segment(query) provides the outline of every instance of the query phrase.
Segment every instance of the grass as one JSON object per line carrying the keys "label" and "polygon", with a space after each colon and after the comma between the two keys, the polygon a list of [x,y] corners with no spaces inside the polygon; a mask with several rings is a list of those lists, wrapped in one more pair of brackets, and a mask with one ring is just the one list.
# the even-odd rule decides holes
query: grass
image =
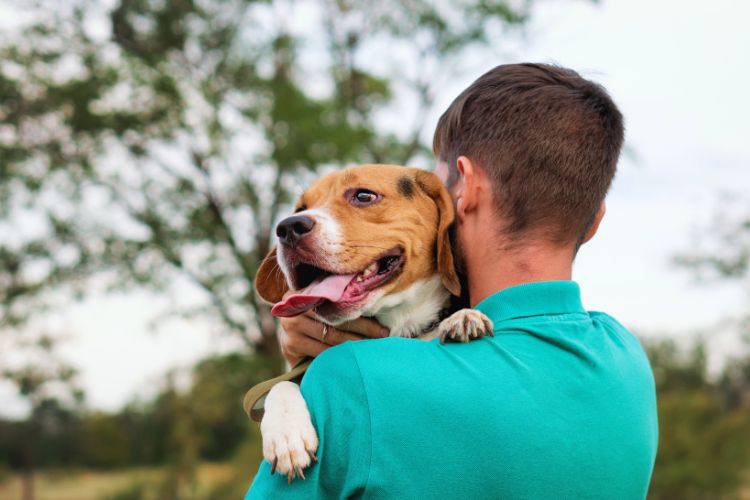
{"label": "grass", "polygon": [[[250,485],[261,461],[260,442],[256,427],[254,437],[240,444],[230,459],[224,462],[201,462],[194,468],[194,477],[183,471],[181,475],[174,467],[163,466],[143,467],[131,467],[108,470],[84,469],[43,469],[36,472],[34,478],[34,500],[221,500],[242,498]],[[22,475],[11,471],[0,461],[0,500],[22,500]]]}
{"label": "grass", "polygon": [[[35,475],[35,500],[166,500],[162,490],[165,479],[170,471],[164,467],[137,467],[109,471],[93,470],[42,470]],[[207,498],[217,499],[242,498],[252,479],[252,471],[257,470],[257,461],[240,460],[235,462],[217,463],[203,463],[197,467],[196,491],[184,492],[178,498],[202,499]],[[19,474],[0,475],[0,500],[21,500],[21,478]],[[738,500],[750,500],[750,474],[746,486],[736,493]],[[138,491],[142,488],[142,496]]]}
{"label": "grass", "polygon": [[[86,470],[44,470],[37,473],[34,478],[35,500],[102,500],[129,491],[134,495],[139,484],[143,486],[144,498],[156,498],[168,473],[165,467],[139,467],[108,471]],[[197,470],[197,487],[192,497],[202,498],[215,487],[236,479],[236,469],[234,465],[229,463],[202,463]],[[20,474],[10,474],[0,485],[0,500],[21,500],[22,479]],[[244,488],[249,486],[251,477],[247,477]]]}

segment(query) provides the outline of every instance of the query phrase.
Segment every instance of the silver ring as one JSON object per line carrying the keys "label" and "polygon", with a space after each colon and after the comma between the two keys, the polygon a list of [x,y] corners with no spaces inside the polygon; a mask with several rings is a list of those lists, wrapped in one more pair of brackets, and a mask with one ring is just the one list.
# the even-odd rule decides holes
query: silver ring
{"label": "silver ring", "polygon": [[328,325],[324,323],[323,324],[323,332],[321,341],[324,343],[326,343],[326,338],[328,334]]}

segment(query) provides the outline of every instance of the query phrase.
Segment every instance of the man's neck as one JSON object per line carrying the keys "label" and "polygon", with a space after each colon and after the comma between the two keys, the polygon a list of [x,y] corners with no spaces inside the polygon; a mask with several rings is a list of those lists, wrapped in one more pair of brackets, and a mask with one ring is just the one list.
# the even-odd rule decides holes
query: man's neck
{"label": "man's neck", "polygon": [[573,250],[569,248],[561,248],[544,245],[530,245],[500,251],[486,247],[488,251],[474,260],[475,264],[467,262],[470,299],[472,307],[491,295],[501,290],[525,283],[546,281],[571,280],[572,273]]}

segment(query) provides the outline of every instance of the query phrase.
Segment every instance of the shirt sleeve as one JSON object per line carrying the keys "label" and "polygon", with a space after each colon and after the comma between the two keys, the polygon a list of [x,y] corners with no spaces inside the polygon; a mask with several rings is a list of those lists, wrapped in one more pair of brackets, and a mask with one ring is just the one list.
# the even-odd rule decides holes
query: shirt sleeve
{"label": "shirt sleeve", "polygon": [[263,461],[245,499],[276,499],[347,498],[353,496],[361,496],[366,488],[371,458],[371,440],[370,411],[360,368],[350,346],[345,343],[324,352],[313,362],[303,378],[301,389],[308,406],[320,443],[317,453],[318,463],[304,470],[306,481],[296,477],[291,485],[287,484],[287,478],[278,473],[270,475],[270,464]]}

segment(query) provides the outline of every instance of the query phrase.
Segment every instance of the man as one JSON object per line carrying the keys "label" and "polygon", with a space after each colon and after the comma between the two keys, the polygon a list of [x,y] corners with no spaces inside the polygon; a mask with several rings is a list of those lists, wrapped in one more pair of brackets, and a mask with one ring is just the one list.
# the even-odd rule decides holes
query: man
{"label": "man", "polygon": [[[564,68],[537,64],[501,65],[479,78],[457,98],[439,120],[433,142],[439,170],[455,201],[458,251],[467,278],[471,305],[493,319],[496,335],[466,344],[447,345],[396,338],[365,342],[347,342],[324,352],[310,367],[301,385],[320,439],[319,462],[304,473],[308,479],[287,485],[285,477],[270,474],[269,464],[263,463],[247,498],[429,498],[628,499],[645,498],[656,453],[657,427],[654,382],[648,361],[637,340],[611,316],[583,309],[577,284],[571,280],[573,260],[581,244],[593,237],[605,212],[604,198],[614,175],[623,139],[622,116],[603,88]],[[281,346],[292,363],[302,355],[316,355],[328,347],[320,343],[323,328],[308,317],[287,320]],[[328,329],[327,343],[383,334],[375,323],[363,321],[351,325],[355,332]]]}

